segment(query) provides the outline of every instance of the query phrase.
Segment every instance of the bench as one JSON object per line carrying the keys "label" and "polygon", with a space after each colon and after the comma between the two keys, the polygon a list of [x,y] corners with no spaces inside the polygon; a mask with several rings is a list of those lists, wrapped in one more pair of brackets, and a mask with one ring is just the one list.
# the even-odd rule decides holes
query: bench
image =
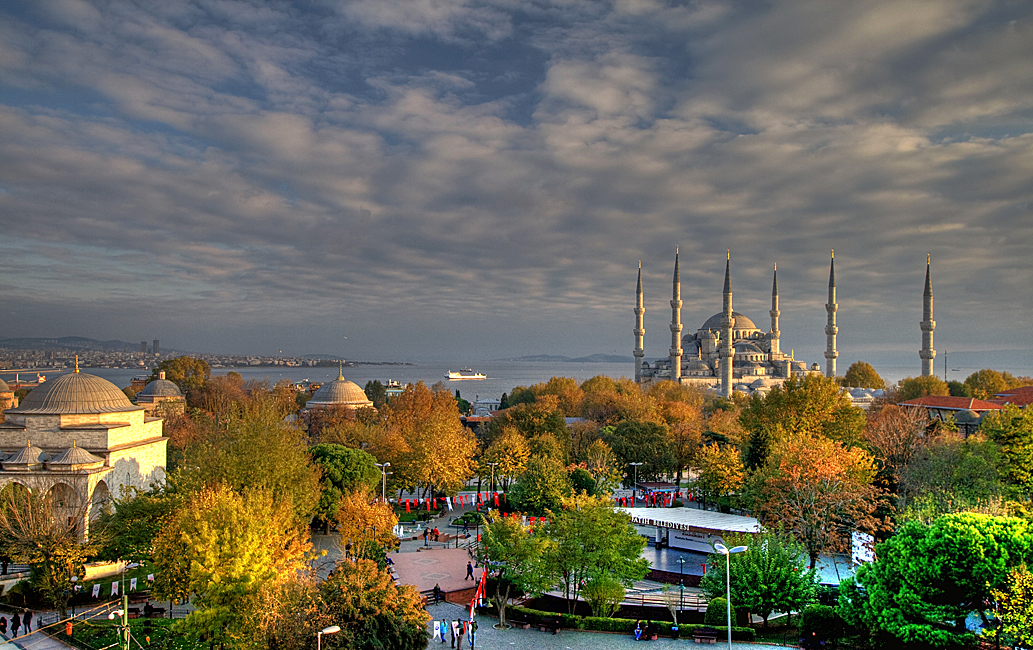
{"label": "bench", "polygon": [[140,617],[140,609],[135,607],[129,607],[127,613],[127,619],[135,619]]}
{"label": "bench", "polygon": [[551,630],[554,635],[557,633],[561,626],[561,622],[559,617],[544,617],[539,620],[538,625],[539,631],[543,631]]}
{"label": "bench", "polygon": [[522,613],[517,613],[513,614],[507,614],[507,624],[523,629],[530,629],[530,623],[527,619],[526,615]]}
{"label": "bench", "polygon": [[709,627],[699,627],[693,633],[693,641],[696,643],[703,643],[716,644],[718,636],[718,632],[716,629]]}

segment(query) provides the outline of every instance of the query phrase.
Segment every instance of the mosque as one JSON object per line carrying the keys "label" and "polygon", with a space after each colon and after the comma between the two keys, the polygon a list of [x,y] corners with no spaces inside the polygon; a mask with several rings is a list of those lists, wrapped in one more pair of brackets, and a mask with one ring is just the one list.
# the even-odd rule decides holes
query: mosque
{"label": "mosque", "polygon": [[152,483],[161,483],[165,476],[167,438],[163,437],[162,419],[147,416],[144,407],[132,404],[121,389],[103,378],[79,372],[77,366],[75,371],[39,385],[27,394],[18,406],[4,410],[5,420],[0,426],[0,488],[13,483],[52,497],[56,512],[69,517],[83,515],[86,524],[98,515],[106,503],[125,488],[147,489]]}
{"label": "mosque", "polygon": [[[809,366],[781,350],[779,322],[780,315],[776,264],[773,273],[769,330],[765,332],[746,316],[733,310],[729,252],[726,261],[722,311],[710,317],[695,331],[682,336],[681,309],[682,305],[678,250],[676,250],[673,283],[671,332],[672,340],[668,358],[649,363],[644,360],[644,300],[640,262],[636,295],[634,336],[635,380],[642,385],[669,379],[678,383],[718,389],[722,396],[730,397],[733,391],[748,393],[765,392],[793,377],[812,375],[836,376],[838,326],[836,320],[838,308],[834,268],[834,250],[831,259],[828,292],[826,333],[825,368],[816,363]],[[922,348],[919,355],[922,360],[922,375],[932,375],[934,359],[932,305],[933,301],[930,277],[930,260],[927,256],[926,283],[923,297]]]}

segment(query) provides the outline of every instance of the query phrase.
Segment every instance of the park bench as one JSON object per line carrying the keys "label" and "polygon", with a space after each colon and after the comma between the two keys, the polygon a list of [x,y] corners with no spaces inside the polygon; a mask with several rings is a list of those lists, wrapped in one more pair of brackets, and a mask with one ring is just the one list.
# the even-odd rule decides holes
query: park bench
{"label": "park bench", "polygon": [[557,633],[561,626],[561,622],[559,617],[543,617],[538,622],[539,631],[543,631],[551,630],[554,635]]}
{"label": "park bench", "polygon": [[716,644],[718,636],[718,632],[715,628],[703,626],[696,629],[693,633],[693,640],[697,643],[705,643]]}
{"label": "park bench", "polygon": [[130,607],[127,611],[127,619],[135,619],[140,617],[140,608],[134,607]]}
{"label": "park bench", "polygon": [[530,629],[530,624],[525,613],[519,612],[514,612],[507,615],[507,623],[522,629]]}

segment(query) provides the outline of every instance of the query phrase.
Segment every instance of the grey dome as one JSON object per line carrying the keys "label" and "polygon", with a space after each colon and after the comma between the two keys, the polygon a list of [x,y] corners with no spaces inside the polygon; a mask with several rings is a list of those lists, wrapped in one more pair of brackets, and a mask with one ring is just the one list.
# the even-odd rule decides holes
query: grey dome
{"label": "grey dome", "polygon": [[372,406],[372,402],[358,385],[345,379],[342,374],[337,379],[320,387],[312,397],[307,404],[312,405],[339,405],[360,407],[361,406]]}
{"label": "grey dome", "polygon": [[83,373],[73,372],[43,383],[29,392],[18,407],[7,411],[13,414],[93,414],[137,411],[143,408],[132,404],[126,395],[114,384],[100,377]]}
{"label": "grey dome", "polygon": [[1,378],[0,379],[0,392],[8,392],[11,390],[8,384]]}
{"label": "grey dome", "polygon": [[746,340],[735,341],[733,345],[736,354],[765,354],[756,344]]}
{"label": "grey dome", "polygon": [[[733,311],[732,314],[734,321],[732,328],[737,330],[748,329],[758,330],[756,326],[751,320],[740,313]],[[724,316],[724,313],[718,313],[709,318],[700,328],[700,330],[722,330],[721,322]]]}
{"label": "grey dome", "polygon": [[3,469],[6,471],[16,471],[20,470],[25,471],[41,468],[42,464],[47,460],[47,454],[40,448],[31,445],[31,441],[27,441],[26,446],[22,448],[3,461]]}
{"label": "grey dome", "polygon": [[66,450],[56,457],[47,462],[48,467],[53,466],[67,466],[71,469],[77,469],[93,465],[98,465],[103,463],[104,459],[90,453],[84,449],[77,447],[73,440],[73,446]]}
{"label": "grey dome", "polygon": [[181,397],[182,393],[177,385],[169,380],[161,379],[156,379],[147,384],[137,395],[140,396],[166,397]]}

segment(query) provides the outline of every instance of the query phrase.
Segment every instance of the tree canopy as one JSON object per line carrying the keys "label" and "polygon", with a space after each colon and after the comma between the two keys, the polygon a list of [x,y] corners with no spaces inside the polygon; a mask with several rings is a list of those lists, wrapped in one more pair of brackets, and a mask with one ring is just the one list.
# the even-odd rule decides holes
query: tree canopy
{"label": "tree canopy", "polygon": [[211,373],[209,364],[205,360],[187,356],[183,356],[172,359],[168,359],[161,362],[153,369],[148,381],[159,379],[160,373],[165,372],[165,379],[176,384],[185,392],[200,389],[209,380]]}
{"label": "tree canopy", "polygon": [[312,460],[323,471],[320,483],[320,497],[315,516],[325,523],[331,522],[337,517],[341,499],[347,493],[357,489],[375,492],[380,486],[382,478],[381,472],[376,463],[376,458],[364,451],[333,443],[322,443],[312,447],[310,451]]}
{"label": "tree canopy", "polygon": [[869,363],[861,361],[855,361],[848,369],[843,378],[842,385],[849,387],[854,387],[876,389],[886,389],[885,381]]}
{"label": "tree canopy", "polygon": [[945,381],[933,375],[928,376],[908,377],[903,379],[898,382],[897,391],[897,399],[901,402],[927,396],[945,396],[950,394],[949,387]]}

